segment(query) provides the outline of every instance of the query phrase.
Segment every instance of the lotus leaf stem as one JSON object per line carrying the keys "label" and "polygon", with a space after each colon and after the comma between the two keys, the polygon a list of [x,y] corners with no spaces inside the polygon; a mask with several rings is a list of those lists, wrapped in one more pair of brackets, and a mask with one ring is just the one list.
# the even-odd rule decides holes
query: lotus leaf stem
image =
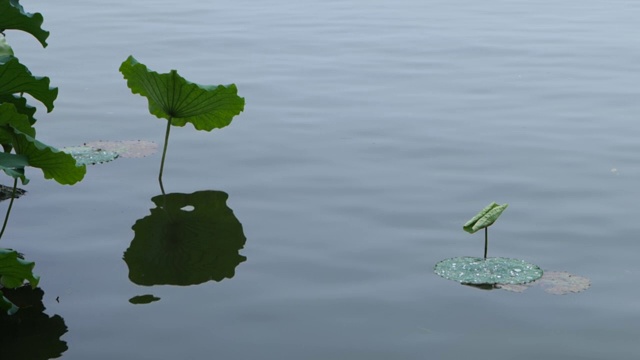
{"label": "lotus leaf stem", "polygon": [[163,151],[162,156],[161,163],[158,180],[159,180],[160,187],[163,195],[165,194],[165,191],[163,185],[162,178],[164,166],[165,159],[168,145],[168,140],[169,138],[172,119],[170,116],[167,122],[167,126],[165,135]]}
{"label": "lotus leaf stem", "polygon": [[1,239],[4,233],[9,217],[15,197],[16,193],[17,185],[17,178],[15,178],[14,181],[11,198],[10,201],[5,217],[3,225],[1,230],[0,231],[0,239]]}

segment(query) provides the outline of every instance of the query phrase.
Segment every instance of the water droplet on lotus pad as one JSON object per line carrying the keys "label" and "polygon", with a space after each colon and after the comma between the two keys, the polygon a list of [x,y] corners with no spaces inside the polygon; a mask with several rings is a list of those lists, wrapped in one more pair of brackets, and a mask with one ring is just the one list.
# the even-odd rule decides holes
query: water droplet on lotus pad
{"label": "water droplet on lotus pad", "polygon": [[493,258],[457,257],[444,260],[436,264],[435,269],[435,273],[447,279],[467,284],[522,284],[534,281],[542,277],[543,271],[537,266],[518,259],[504,258]]}

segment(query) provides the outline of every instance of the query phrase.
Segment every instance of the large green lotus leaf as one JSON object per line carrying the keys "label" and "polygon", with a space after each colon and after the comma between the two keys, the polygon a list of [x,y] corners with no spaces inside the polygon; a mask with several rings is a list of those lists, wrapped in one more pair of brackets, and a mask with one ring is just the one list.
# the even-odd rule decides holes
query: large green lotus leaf
{"label": "large green lotus leaf", "polygon": [[218,191],[201,191],[190,194],[173,193],[152,198],[157,207],[151,210],[151,215],[137,221],[133,227],[135,235],[129,247],[123,255],[129,270],[129,279],[136,284],[147,286],[165,284],[186,286],[203,283],[211,280],[221,281],[225,278],[232,278],[235,273],[235,268],[247,258],[239,254],[246,241],[241,224],[226,203],[228,194]]}
{"label": "large green lotus leaf", "polygon": [[5,56],[13,56],[14,54],[13,49],[8,44],[5,37],[1,35],[0,36],[0,57]]}
{"label": "large green lotus leaf", "polygon": [[46,40],[49,35],[49,32],[42,29],[43,17],[40,13],[31,14],[24,11],[23,7],[19,4],[18,0],[0,0],[0,32],[9,29],[21,30],[31,34],[41,43],[43,47],[47,46]]}
{"label": "large green lotus leaf", "polygon": [[444,260],[436,264],[435,269],[435,273],[447,279],[456,281],[465,284],[522,284],[531,282],[537,280],[543,275],[543,271],[537,266],[518,259],[502,258],[492,258],[459,257]]}
{"label": "large green lotus leaf", "polygon": [[42,169],[45,179],[53,179],[61,184],[71,185],[82,180],[86,172],[86,165],[77,166],[75,160],[71,155],[44,144],[28,135],[15,130],[15,136],[16,140],[14,144],[17,153],[28,157],[29,165],[30,166]]}
{"label": "large green lotus leaf", "polygon": [[67,343],[60,339],[68,330],[63,318],[57,315],[50,316],[45,313],[45,308],[42,301],[44,293],[40,288],[21,287],[16,289],[3,289],[6,297],[21,309],[12,316],[0,313],[0,360],[45,360],[59,358],[68,348]]}
{"label": "large green lotus leaf", "polygon": [[0,285],[1,285],[7,288],[15,288],[23,285],[26,280],[34,288],[38,285],[39,277],[35,276],[32,271],[36,263],[26,261],[20,257],[16,251],[4,248],[0,248]]}
{"label": "large green lotus leaf", "polygon": [[23,155],[0,152],[0,170],[2,170],[8,175],[16,179],[20,179],[22,184],[26,184],[30,181],[25,177],[24,168],[29,165],[27,157]]}
{"label": "large green lotus leaf", "polygon": [[483,209],[470,220],[464,224],[463,229],[470,233],[474,233],[481,229],[485,228],[493,224],[508,206],[508,204],[499,205],[493,202]]}
{"label": "large green lotus leaf", "polygon": [[10,94],[2,94],[0,97],[0,104],[8,103],[13,104],[17,112],[28,117],[30,124],[32,125],[37,121],[34,117],[35,111],[36,113],[36,108],[32,106],[27,103],[27,99],[21,96]]}
{"label": "large green lotus leaf", "polygon": [[27,93],[45,105],[48,112],[52,111],[54,107],[53,103],[57,97],[58,89],[50,87],[50,81],[48,77],[39,77],[33,76],[26,66],[22,65],[16,57],[10,56],[4,56],[0,58],[0,95],[16,94],[21,93]]}
{"label": "large green lotus leaf", "polygon": [[237,96],[237,87],[233,84],[229,85],[207,86],[192,83],[184,79],[174,69],[164,75],[150,70],[130,55],[122,64],[119,70],[127,81],[128,86],[134,94],[140,94],[148,99],[150,113],[160,118],[172,119],[171,124],[177,126],[183,126],[187,123],[191,123],[197,130],[211,131],[216,128],[222,128],[230,124],[234,116],[243,111],[244,107],[244,98]]}

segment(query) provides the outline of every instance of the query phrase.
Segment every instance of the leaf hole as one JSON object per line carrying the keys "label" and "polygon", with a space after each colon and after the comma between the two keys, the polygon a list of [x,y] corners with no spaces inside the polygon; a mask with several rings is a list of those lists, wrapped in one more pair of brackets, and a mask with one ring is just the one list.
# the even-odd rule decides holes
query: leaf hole
{"label": "leaf hole", "polygon": [[182,206],[181,210],[184,211],[190,212],[196,209],[195,208],[195,207],[191,205],[188,205],[183,207]]}

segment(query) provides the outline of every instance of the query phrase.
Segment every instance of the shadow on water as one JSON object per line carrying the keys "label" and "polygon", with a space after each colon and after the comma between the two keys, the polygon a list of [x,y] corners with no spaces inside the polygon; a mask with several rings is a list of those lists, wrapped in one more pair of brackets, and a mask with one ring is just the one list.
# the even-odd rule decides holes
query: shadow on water
{"label": "shadow on water", "polygon": [[15,314],[10,316],[4,312],[0,312],[0,359],[23,360],[45,360],[60,357],[68,348],[66,342],[60,339],[68,330],[62,317],[58,315],[50,316],[44,313],[45,309],[42,300],[45,292],[39,288],[33,289],[29,286],[23,286],[15,289],[1,289],[5,296],[21,309]]}
{"label": "shadow on water", "polygon": [[246,239],[244,235],[242,225],[227,204],[228,194],[222,191],[206,190],[189,194],[177,193],[155,196],[151,200],[157,206],[151,210],[151,214],[137,221],[132,228],[135,234],[129,247],[123,255],[129,270],[129,279],[135,284],[148,286],[157,285],[178,285],[183,286],[199,284],[210,281],[221,281],[226,278],[232,278],[238,265],[247,259],[238,253],[244,246]]}

